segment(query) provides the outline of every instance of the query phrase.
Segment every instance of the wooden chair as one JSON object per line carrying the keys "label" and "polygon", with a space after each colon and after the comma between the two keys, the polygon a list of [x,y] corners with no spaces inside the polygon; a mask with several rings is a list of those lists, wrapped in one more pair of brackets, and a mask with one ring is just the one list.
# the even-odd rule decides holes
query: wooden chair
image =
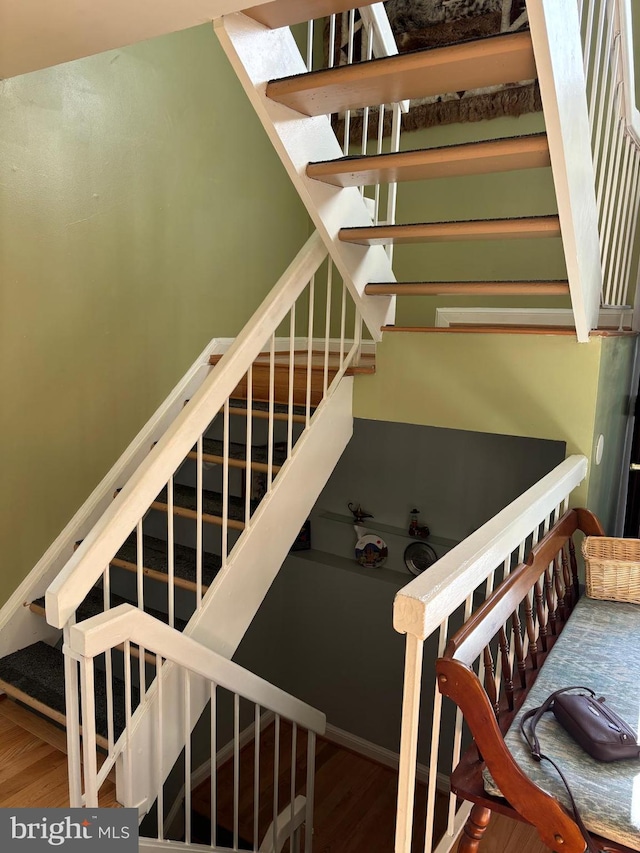
{"label": "wooden chair", "polygon": [[[504,736],[532,686],[549,652],[561,634],[579,597],[578,574],[573,536],[578,530],[587,535],[605,535],[601,525],[593,514],[582,508],[567,512],[531,551],[526,561],[515,568],[449,641],[444,656],[437,661],[436,670],[440,692],[454,701],[462,711],[465,722],[473,737],[473,742],[463,755],[451,778],[452,790],[460,797],[474,804],[459,846],[460,853],[476,853],[493,811],[533,824],[547,847],[560,853],[584,853],[585,841],[574,819],[559,801],[532,782],[515,761],[505,743]],[[485,792],[483,773],[486,766],[505,799]],[[595,838],[601,849],[615,853],[631,853],[631,849],[601,838]],[[484,672],[483,682],[473,669],[479,661]]]}

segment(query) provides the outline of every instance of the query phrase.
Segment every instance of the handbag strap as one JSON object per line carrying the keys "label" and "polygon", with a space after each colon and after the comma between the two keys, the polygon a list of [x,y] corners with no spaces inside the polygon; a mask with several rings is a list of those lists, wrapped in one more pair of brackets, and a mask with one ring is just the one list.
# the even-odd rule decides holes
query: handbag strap
{"label": "handbag strap", "polygon": [[[585,840],[586,846],[585,850],[589,853],[602,853],[593,840],[582,819],[570,787],[563,773],[556,762],[541,752],[539,740],[536,733],[537,724],[544,713],[552,709],[553,703],[558,695],[576,689],[587,691],[592,696],[596,695],[589,687],[574,686],[557,690],[548,697],[542,705],[529,711],[523,715],[520,721],[520,730],[530,750],[532,758],[539,763],[544,760],[552,765],[558,774],[567,791],[574,818]],[[524,725],[531,719],[528,735]]]}

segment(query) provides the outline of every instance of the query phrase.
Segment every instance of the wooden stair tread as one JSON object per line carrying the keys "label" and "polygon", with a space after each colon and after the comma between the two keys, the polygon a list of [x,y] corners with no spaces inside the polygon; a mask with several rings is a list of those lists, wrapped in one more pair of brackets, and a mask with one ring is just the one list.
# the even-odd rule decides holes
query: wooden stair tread
{"label": "wooden stair tread", "polygon": [[[186,517],[195,518],[197,510],[197,490],[193,487],[174,483],[174,514]],[[208,523],[222,525],[222,516],[223,494],[203,489],[203,520]],[[228,499],[228,526],[235,529],[243,530],[245,525],[245,499],[229,494]],[[165,487],[152,504],[152,508],[167,512],[167,491]],[[250,512],[254,511],[259,502],[253,499],[250,503]]]}
{"label": "wooden stair tread", "polygon": [[[0,659],[0,689],[18,701],[28,705],[61,725],[65,725],[64,658],[63,652],[43,642],[38,642]],[[104,673],[96,666],[95,671],[96,729],[103,742],[107,735],[106,692],[106,681]],[[113,679],[114,712],[114,726],[117,737],[125,728],[125,692],[124,683],[118,679]],[[132,686],[132,700],[135,708],[139,701],[138,689]]]}
{"label": "wooden stair tread", "polygon": [[[354,8],[352,0],[276,0],[275,1],[243,10],[246,15],[272,29],[296,24],[346,11]],[[363,6],[370,5],[376,0],[365,0],[358,5]]]}
{"label": "wooden stair tread", "polygon": [[415,223],[403,225],[383,225],[340,229],[339,236],[341,241],[366,245],[379,245],[493,239],[523,239],[557,237],[561,235],[558,215],[481,220],[455,221],[428,223]]}
{"label": "wooden stair tread", "polygon": [[[307,398],[311,411],[320,403],[324,395],[325,363],[325,350],[312,351],[310,371],[308,367],[309,357],[308,349],[293,352],[293,370],[290,369],[291,353],[287,351],[274,353],[274,383],[273,388],[274,402],[284,407],[279,409],[280,416],[276,420],[286,420],[288,410],[290,373],[293,373],[293,400],[295,416],[293,420],[299,422],[306,422],[306,411]],[[270,352],[260,354],[253,364],[252,375],[252,401],[268,404],[271,389]],[[350,376],[371,374],[375,372],[375,354],[362,354],[359,360],[359,364],[346,368],[345,375]],[[330,385],[339,370],[339,354],[330,353],[327,371],[327,380]],[[232,397],[236,399],[244,399],[246,407],[247,389],[247,374],[243,378],[233,391]],[[223,356],[217,354],[210,356],[209,362],[213,365],[217,364]],[[306,392],[310,381],[310,395]]]}
{"label": "wooden stair tread", "polygon": [[340,187],[360,186],[402,181],[412,181],[544,167],[551,165],[546,133],[511,138],[458,144],[438,148],[422,149],[375,155],[361,155],[345,157],[337,160],[310,163],[307,168],[308,177]]}
{"label": "wooden stair tread", "polygon": [[365,294],[370,295],[459,295],[534,296],[565,295],[569,293],[568,280],[530,280],[528,281],[463,281],[441,282],[404,282],[372,283],[365,286]]}
{"label": "wooden stair tread", "polygon": [[391,333],[395,332],[416,333],[457,334],[513,334],[575,336],[576,332],[574,327],[534,325],[498,325],[460,324],[446,327],[383,326],[381,331]]}
{"label": "wooden stair tread", "polygon": [[317,71],[268,82],[266,93],[268,97],[307,115],[323,115],[367,106],[400,102],[405,100],[528,80],[537,77],[531,39],[528,32],[520,32],[423,50]]}
{"label": "wooden stair tread", "polygon": [[[143,539],[143,573],[162,583],[168,583],[168,570],[167,541],[144,534]],[[178,586],[195,591],[196,587],[196,550],[174,542],[174,583]],[[127,539],[112,561],[112,565],[137,573],[137,539],[135,531]],[[202,575],[203,591],[212,584],[221,566],[221,559],[219,555],[203,550],[202,559]]]}
{"label": "wooden stair tread", "polygon": [[[347,368],[346,375],[375,373],[375,354],[361,354],[360,363]],[[288,371],[290,366],[290,352],[276,352],[274,358],[274,365],[276,372]],[[294,351],[293,367],[295,371],[307,370],[308,364],[308,350]],[[324,350],[312,351],[311,370],[316,373],[324,372],[325,360]],[[253,365],[254,373],[256,369],[263,371],[270,368],[270,353],[259,354]],[[330,354],[328,365],[329,372],[335,375],[339,367],[339,360],[337,356]],[[221,360],[222,355],[215,354],[209,357],[209,363],[214,366]],[[299,411],[304,413],[304,408],[300,406]]]}
{"label": "wooden stair tread", "polygon": [[[224,446],[222,440],[203,438],[203,460],[210,463],[223,464],[224,458]],[[247,445],[237,442],[229,442],[228,453],[230,466],[247,470]],[[251,468],[264,473],[268,467],[268,445],[252,445],[251,454]],[[273,470],[276,474],[287,459],[287,447],[286,442],[275,442],[273,450]],[[188,458],[197,460],[197,449],[188,453]]]}

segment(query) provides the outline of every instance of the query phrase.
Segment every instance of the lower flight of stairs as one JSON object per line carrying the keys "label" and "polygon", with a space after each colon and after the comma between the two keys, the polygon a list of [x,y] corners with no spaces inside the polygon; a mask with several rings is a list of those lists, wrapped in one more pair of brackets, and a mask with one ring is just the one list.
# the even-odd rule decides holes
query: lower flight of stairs
{"label": "lower flight of stairs", "polygon": [[[174,495],[175,536],[173,574],[175,589],[173,627],[182,632],[196,608],[198,591],[203,595],[215,581],[223,560],[215,550],[216,536],[222,522],[222,493],[220,483],[224,444],[221,435],[221,415],[213,421],[203,443],[204,484],[202,525],[215,533],[204,541],[200,584],[196,573],[195,526],[197,518],[197,493],[193,484],[196,449],[190,452],[175,477]],[[287,422],[290,418],[293,446],[323,395],[324,357],[313,369],[311,406],[297,403],[306,399],[299,387],[304,369],[304,395],[306,391],[307,354],[294,357],[294,403],[289,416],[289,353],[278,355],[275,373],[275,402],[269,406],[269,360],[261,357],[254,364],[251,409],[253,443],[251,457],[256,496],[249,503],[250,514],[254,513],[267,489],[268,453],[265,442],[272,407],[275,440],[271,476],[276,477],[287,457]],[[65,725],[64,659],[60,639],[56,645],[38,641],[0,659],[0,690],[6,694],[5,707],[18,703],[22,714],[48,720],[62,729]],[[157,497],[143,521],[144,610],[165,623],[169,622],[169,572],[166,534],[168,505],[165,489]],[[247,451],[246,438],[248,412],[245,383],[230,401],[229,520],[229,538],[239,536],[244,528],[246,503],[244,496]],[[137,604],[138,532],[132,532],[111,562],[108,600],[110,608],[125,603]],[[115,739],[124,730],[126,716],[122,648],[112,652],[114,731]],[[107,749],[107,689],[104,659],[96,659],[96,726],[98,746]],[[76,612],[79,622],[105,611],[105,593],[101,582],[91,590]],[[45,617],[44,597],[26,603],[35,619]],[[375,370],[373,357],[364,357],[362,366],[350,369],[348,373],[371,373]],[[132,710],[139,704],[138,667],[133,667]],[[155,670],[155,656],[146,655],[145,677],[149,686]],[[337,370],[333,356],[329,361],[328,382],[335,376]],[[132,656],[139,656],[139,650],[132,645]],[[219,357],[210,359],[214,365]]]}

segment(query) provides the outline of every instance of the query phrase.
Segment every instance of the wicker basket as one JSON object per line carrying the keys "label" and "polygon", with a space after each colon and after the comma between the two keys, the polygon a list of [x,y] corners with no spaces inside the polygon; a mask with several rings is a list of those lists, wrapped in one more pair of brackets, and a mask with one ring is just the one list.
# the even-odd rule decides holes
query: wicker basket
{"label": "wicker basket", "polygon": [[582,547],[586,570],[586,592],[590,598],[635,603],[640,603],[640,540],[597,536],[584,538]]}

